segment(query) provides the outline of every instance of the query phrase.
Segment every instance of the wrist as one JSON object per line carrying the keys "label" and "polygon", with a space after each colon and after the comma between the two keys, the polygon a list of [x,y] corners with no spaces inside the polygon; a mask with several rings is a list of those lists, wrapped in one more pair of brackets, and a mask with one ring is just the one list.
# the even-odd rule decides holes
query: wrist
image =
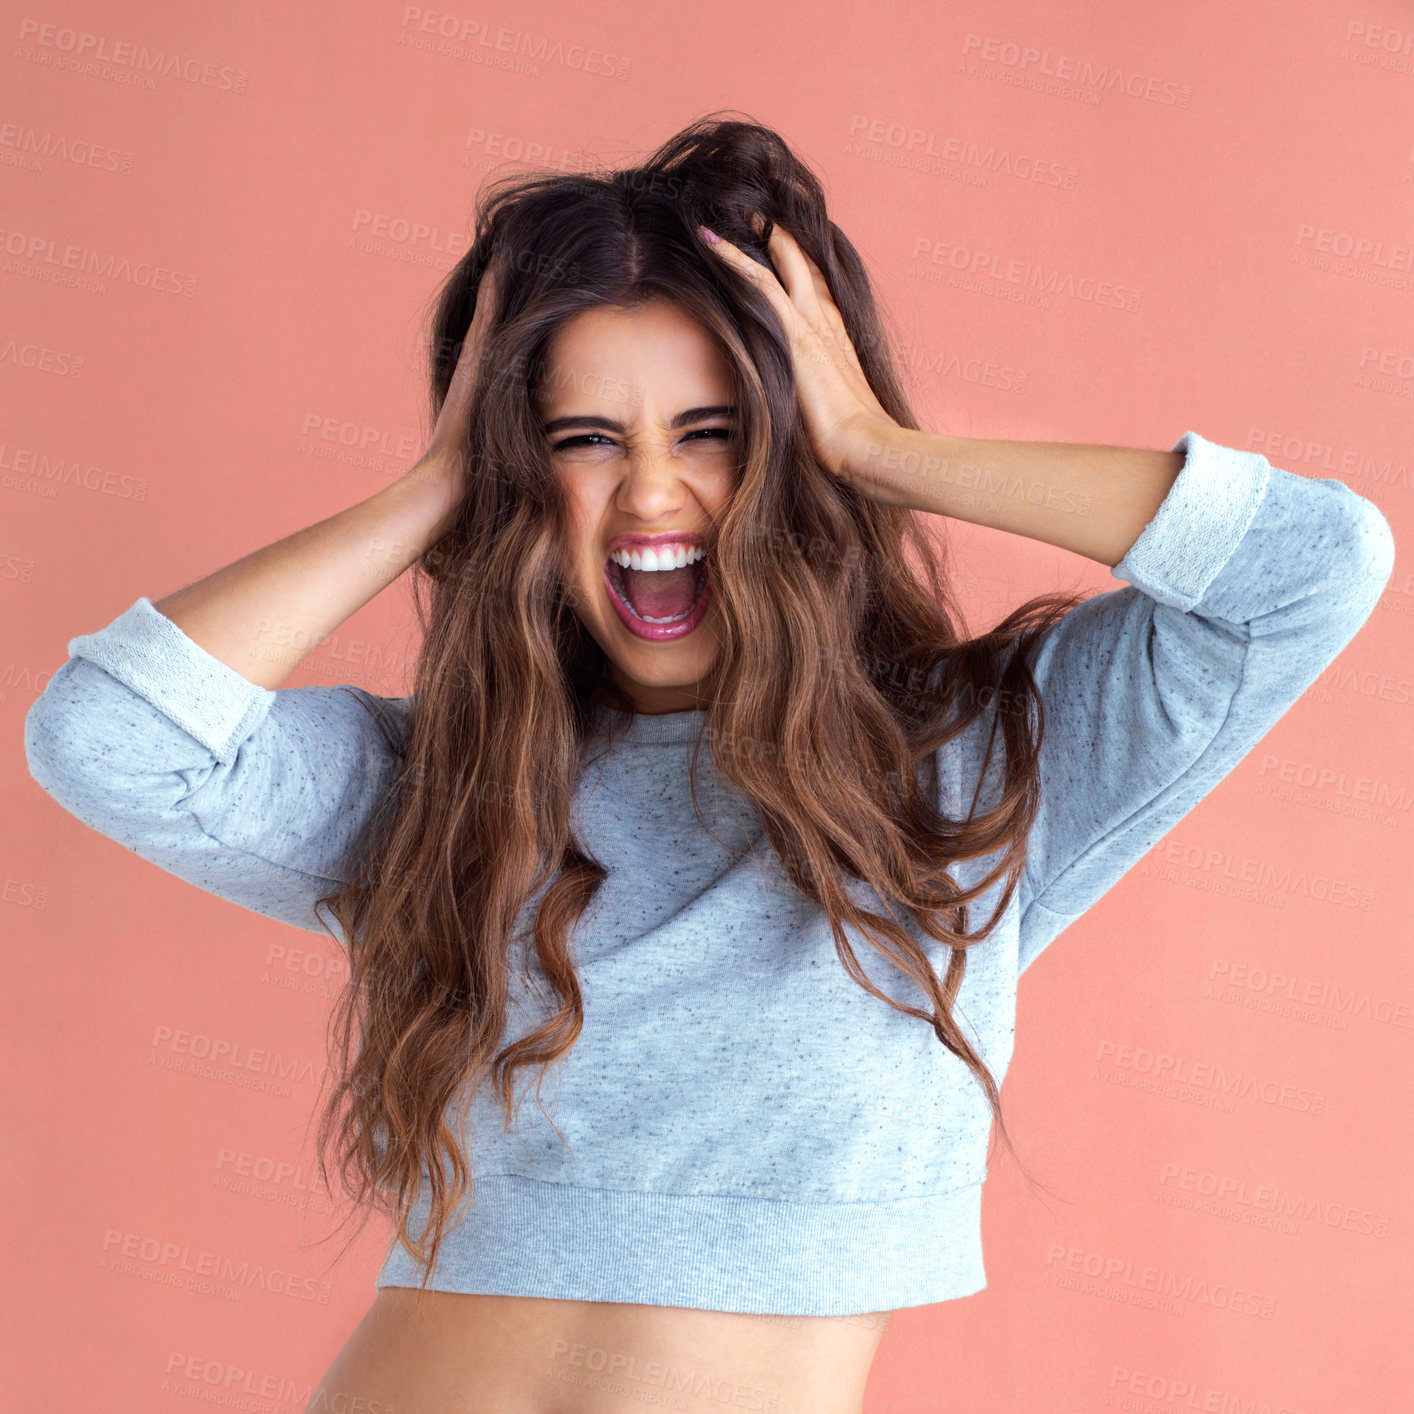
{"label": "wrist", "polygon": [[881,503],[945,514],[939,502],[940,489],[947,481],[949,466],[961,460],[967,439],[918,429],[906,428],[891,420],[872,422],[861,436],[851,457],[847,477],[864,495]]}
{"label": "wrist", "polygon": [[433,460],[418,463],[385,489],[399,506],[398,515],[412,537],[420,541],[419,554],[436,544],[447,532],[461,498],[462,480],[459,470]]}
{"label": "wrist", "polygon": [[370,553],[389,582],[415,563],[446,534],[457,502],[451,479],[419,464],[368,498],[360,507],[360,519],[368,528]]}

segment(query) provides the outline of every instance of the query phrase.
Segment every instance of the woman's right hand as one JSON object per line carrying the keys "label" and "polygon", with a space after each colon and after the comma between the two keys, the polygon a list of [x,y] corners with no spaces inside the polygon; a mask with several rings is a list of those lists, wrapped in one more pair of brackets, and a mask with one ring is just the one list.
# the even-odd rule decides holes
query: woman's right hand
{"label": "woman's right hand", "polygon": [[473,384],[495,308],[497,286],[488,270],[479,290],[474,315],[427,451],[414,468],[353,505],[246,555],[152,604],[205,651],[258,686],[277,690],[301,658],[419,559],[431,571],[425,552],[445,535],[463,498]]}
{"label": "woman's right hand", "polygon": [[406,481],[427,484],[438,498],[439,519],[427,547],[435,545],[447,531],[464,489],[473,392],[487,337],[498,307],[499,277],[493,261],[479,283],[474,313],[430,440],[420,460],[402,477]]}

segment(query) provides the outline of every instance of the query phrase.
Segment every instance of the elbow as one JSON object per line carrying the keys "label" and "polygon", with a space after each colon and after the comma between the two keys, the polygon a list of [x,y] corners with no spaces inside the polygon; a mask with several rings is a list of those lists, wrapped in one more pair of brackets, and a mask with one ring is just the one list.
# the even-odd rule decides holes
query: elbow
{"label": "elbow", "polygon": [[1351,523],[1348,565],[1348,580],[1351,600],[1358,614],[1358,622],[1362,624],[1372,611],[1392,577],[1396,553],[1393,532],[1384,514],[1373,502],[1355,494]]}
{"label": "elbow", "polygon": [[1339,517],[1333,516],[1327,522],[1327,537],[1335,537],[1335,543],[1326,542],[1327,568],[1310,602],[1326,625],[1321,666],[1329,663],[1349,645],[1369,619],[1392,576],[1395,556],[1394,538],[1386,517],[1374,503],[1343,487]]}
{"label": "elbow", "polygon": [[76,737],[74,716],[69,710],[67,680],[71,670],[67,662],[53,675],[43,691],[30,706],[24,718],[23,737],[26,764],[32,778],[43,790],[70,811],[82,792],[81,782],[83,755]]}
{"label": "elbow", "polygon": [[112,718],[86,687],[79,659],[71,659],[54,672],[44,690],[29,707],[24,720],[24,752],[29,773],[45,792],[76,817],[87,820],[112,788],[105,769],[119,743],[108,739]]}

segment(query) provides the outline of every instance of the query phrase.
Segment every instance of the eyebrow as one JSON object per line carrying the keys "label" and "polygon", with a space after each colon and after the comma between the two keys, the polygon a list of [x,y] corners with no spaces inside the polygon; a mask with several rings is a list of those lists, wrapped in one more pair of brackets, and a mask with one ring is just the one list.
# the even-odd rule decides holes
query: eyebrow
{"label": "eyebrow", "polygon": [[[594,415],[568,415],[551,420],[543,424],[543,431],[548,434],[571,427],[593,428],[623,434],[627,430],[624,424],[618,421]],[[694,422],[717,416],[736,416],[735,405],[715,405],[688,409],[676,415],[669,423],[670,428],[680,428]]]}

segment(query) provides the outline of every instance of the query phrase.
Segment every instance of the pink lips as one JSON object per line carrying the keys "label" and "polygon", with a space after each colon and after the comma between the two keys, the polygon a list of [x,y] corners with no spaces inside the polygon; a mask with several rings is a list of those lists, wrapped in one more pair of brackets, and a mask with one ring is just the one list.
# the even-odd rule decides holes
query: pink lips
{"label": "pink lips", "polygon": [[[704,583],[702,591],[690,611],[680,620],[668,623],[654,623],[640,617],[619,593],[610,573],[611,560],[606,557],[603,569],[604,581],[615,610],[629,631],[641,639],[656,642],[672,641],[684,637],[697,627],[705,614],[712,593],[710,582]],[[612,543],[611,550],[633,546],[643,546],[670,541],[704,544],[700,536],[668,533],[656,536],[620,536]]]}

